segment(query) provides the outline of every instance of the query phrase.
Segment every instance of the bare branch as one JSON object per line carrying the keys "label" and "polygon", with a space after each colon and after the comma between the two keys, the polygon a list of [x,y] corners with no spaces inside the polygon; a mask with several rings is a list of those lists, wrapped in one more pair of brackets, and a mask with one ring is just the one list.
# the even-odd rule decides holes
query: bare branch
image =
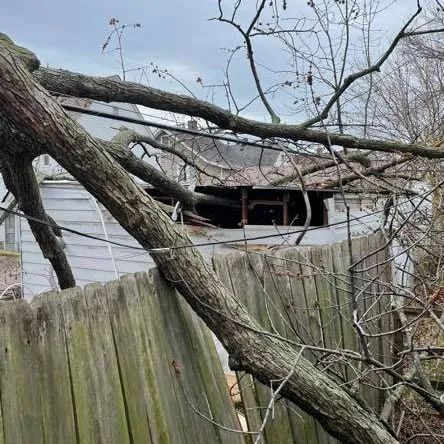
{"label": "bare branch", "polygon": [[417,10],[407,22],[396,36],[384,54],[380,57],[376,63],[371,66],[353,74],[352,74],[345,78],[341,85],[333,95],[319,115],[303,123],[303,126],[307,127],[326,119],[331,109],[347,89],[357,80],[372,73],[380,71],[380,68],[392,53],[402,38],[405,37],[405,32],[408,27],[421,12],[422,8],[418,5]]}
{"label": "bare branch", "polygon": [[135,138],[139,141],[143,141],[152,140],[147,136],[146,138],[125,129],[119,132],[113,139],[111,143],[99,141],[113,157],[125,170],[162,191],[167,195],[176,199],[187,209],[194,212],[196,204],[209,204],[239,207],[239,203],[215,196],[206,195],[201,193],[196,193],[187,188],[152,166],[135,156],[128,147],[129,143],[133,142]]}
{"label": "bare branch", "polygon": [[301,189],[303,194],[304,202],[306,210],[306,216],[302,232],[298,236],[295,242],[295,245],[299,245],[306,233],[310,225],[312,216],[311,206],[304,177],[303,176],[299,167],[295,164],[295,168],[299,177],[299,180],[301,184]]}
{"label": "bare branch", "polygon": [[131,143],[144,143],[149,145],[152,147],[168,153],[172,154],[182,160],[186,164],[191,166],[199,172],[204,175],[218,179],[214,176],[210,175],[206,170],[202,168],[196,160],[191,156],[186,153],[186,151],[179,148],[177,148],[173,145],[167,145],[158,141],[153,137],[147,134],[143,135],[132,130],[125,128],[121,128],[120,133],[124,139],[122,139],[122,142],[126,142],[127,146]]}
{"label": "bare branch", "polygon": [[[245,42],[249,64],[259,96],[270,116],[273,124],[279,124],[280,119],[274,111],[269,102],[263,90],[257,69],[254,57],[254,52],[252,42],[250,36],[251,32],[254,28],[266,4],[266,0],[261,0],[255,15],[246,31],[243,30],[241,26],[234,21],[234,16],[230,19],[224,18],[220,7],[221,12],[218,21],[227,23],[231,25],[240,32]],[[219,7],[221,6],[221,2],[219,2]]]}

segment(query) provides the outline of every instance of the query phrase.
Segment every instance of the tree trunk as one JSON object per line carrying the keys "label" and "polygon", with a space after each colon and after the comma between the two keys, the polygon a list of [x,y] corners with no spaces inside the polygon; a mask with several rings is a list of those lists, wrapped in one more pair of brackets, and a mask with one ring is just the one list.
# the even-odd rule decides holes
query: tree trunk
{"label": "tree trunk", "polygon": [[[156,202],[138,188],[121,166],[116,163],[108,152],[69,118],[51,97],[34,79],[31,74],[4,49],[0,47],[0,114],[4,124],[13,133],[22,132],[39,146],[46,145],[46,150],[93,195],[104,205],[121,225],[145,247],[150,249],[176,246],[175,250],[161,250],[151,254],[166,279],[170,280],[212,331],[216,334],[231,356],[231,362],[236,368],[245,370],[264,383],[285,378],[292,370],[295,362],[295,370],[282,391],[285,397],[315,416],[330,433],[346,443],[397,443],[395,439],[374,413],[365,409],[350,395],[325,374],[316,369],[307,359],[298,356],[298,350],[262,329],[250,316],[246,309],[222,283],[182,231],[162,212]],[[0,143],[6,149],[13,150],[11,139],[4,138]]]}

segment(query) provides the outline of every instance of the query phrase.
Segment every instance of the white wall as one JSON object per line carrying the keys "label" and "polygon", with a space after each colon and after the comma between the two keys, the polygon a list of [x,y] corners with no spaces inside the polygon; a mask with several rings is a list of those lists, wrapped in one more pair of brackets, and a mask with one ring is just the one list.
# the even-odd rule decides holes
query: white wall
{"label": "white wall", "polygon": [[[75,181],[44,181],[41,185],[41,193],[46,211],[58,224],[74,229],[83,233],[105,238],[107,234],[111,240],[131,245],[138,246],[137,242],[123,230],[103,207],[99,205],[105,225],[106,233],[101,222],[100,215],[92,196]],[[127,273],[146,270],[154,265],[149,254],[136,250],[107,244],[107,243],[64,232],[65,250],[79,286],[94,282],[104,282],[116,279],[115,265],[118,277]],[[49,262],[44,259],[25,219],[20,219],[19,233],[23,262],[23,282],[26,298],[44,291],[57,288],[57,281]],[[279,230],[280,236],[248,242],[249,244],[278,245],[292,244],[298,234],[286,235],[288,231],[301,229],[301,227],[248,226],[243,229],[212,229],[184,226],[195,243],[223,241],[274,234]],[[347,231],[345,224],[330,228],[322,228],[307,232],[302,245],[328,244],[346,239]],[[209,260],[213,254],[232,252],[232,247],[225,245],[199,247],[203,254]],[[345,213],[338,212],[332,201],[329,216],[332,221],[345,220]],[[353,233],[359,234],[369,229],[359,221],[353,224]],[[374,228],[378,218],[373,216],[365,219]],[[365,212],[355,208],[355,214],[365,214]]]}
{"label": "white wall", "polygon": [[[90,134],[94,137],[109,141],[118,133],[119,128],[123,126],[142,134],[153,135],[151,129],[147,126],[96,116],[71,112],[67,113],[75,120]],[[136,105],[121,103],[106,103],[94,101],[89,104],[88,109],[90,110],[103,112],[117,116],[129,117],[143,120],[143,117]],[[35,160],[34,164],[37,175],[50,176],[61,178],[65,178],[70,175],[53,159],[47,155],[42,155]],[[8,228],[4,223],[0,228],[0,245],[3,245],[5,241],[5,232]],[[0,174],[0,202],[7,191]],[[143,148],[138,145],[131,150],[136,156],[141,157],[144,153]],[[156,167],[155,158],[145,156],[144,161]],[[0,206],[7,206],[13,196],[9,194],[7,202],[0,203]],[[18,249],[18,245],[14,246],[12,242],[8,242],[7,248],[12,249]],[[150,148],[150,154],[159,154],[159,150]],[[14,237],[9,227],[9,232],[8,238]],[[134,179],[139,184],[143,183],[140,179]]]}
{"label": "white wall", "polygon": [[[114,136],[118,133],[120,127],[125,127],[135,131],[143,135],[154,135],[148,126],[91,115],[69,112],[67,113],[82,126],[91,136],[107,141],[111,141]],[[113,115],[133,118],[143,120],[142,116],[136,105],[121,103],[106,103],[95,101],[88,106],[88,110],[102,112]],[[55,176],[66,176],[66,171],[53,159],[49,157],[49,163],[45,165],[44,156],[40,156],[36,161],[36,169],[43,174]],[[133,153],[140,158],[144,153],[143,148],[139,146],[133,147]],[[154,158],[145,156],[144,160],[148,163],[154,166],[156,165]],[[160,151],[150,148],[150,153],[157,153]]]}

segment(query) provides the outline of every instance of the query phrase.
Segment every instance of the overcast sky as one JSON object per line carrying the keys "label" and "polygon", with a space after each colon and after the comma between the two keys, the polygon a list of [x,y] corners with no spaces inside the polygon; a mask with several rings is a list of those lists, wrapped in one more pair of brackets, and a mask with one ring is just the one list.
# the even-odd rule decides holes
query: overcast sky
{"label": "overcast sky", "polygon": [[[125,33],[124,42],[128,67],[146,65],[152,62],[170,70],[182,80],[190,83],[196,91],[196,78],[201,76],[207,84],[220,81],[227,56],[220,48],[233,47],[241,42],[237,34],[227,25],[207,20],[218,13],[217,0],[22,0],[1,0],[0,31],[6,33],[16,42],[34,51],[43,64],[95,75],[107,75],[119,73],[118,53],[102,54],[101,47],[110,29],[109,18],[116,17],[123,23],[141,23],[141,29],[130,29]],[[415,8],[416,0],[403,0],[395,3],[394,7],[385,16],[383,27],[387,28],[388,35],[402,26],[402,20]],[[251,92],[251,80],[247,72],[235,67],[236,91],[246,98]],[[179,91],[181,87],[155,78],[153,74],[150,81],[153,86]],[[264,46],[260,55],[272,65],[274,58],[280,56]],[[286,0],[296,11],[307,7],[305,0]],[[255,1],[249,1],[254,9]],[[204,90],[200,90],[201,95],[205,94]]]}
{"label": "overcast sky", "polygon": [[121,23],[140,23],[142,28],[125,32],[125,45],[129,64],[145,64],[153,61],[179,74],[189,76],[200,73],[221,72],[224,64],[218,49],[237,41],[230,30],[226,26],[207,20],[217,14],[217,2],[209,0],[71,0],[1,0],[0,29],[23,46],[30,48],[38,55],[43,64],[100,75],[118,73],[119,69],[117,53],[105,55],[101,54],[101,46],[111,28],[108,23],[111,17],[117,17]]}

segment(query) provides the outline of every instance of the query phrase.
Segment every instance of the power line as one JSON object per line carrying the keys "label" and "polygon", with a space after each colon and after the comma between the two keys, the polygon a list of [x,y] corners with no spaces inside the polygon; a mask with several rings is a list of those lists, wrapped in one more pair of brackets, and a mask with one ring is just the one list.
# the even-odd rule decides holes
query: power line
{"label": "power line", "polygon": [[138,247],[131,245],[109,240],[96,236],[85,233],[57,224],[52,223],[35,217],[26,215],[17,211],[0,206],[0,210],[4,211],[15,216],[47,226],[53,229],[56,229],[64,231],[83,237],[119,246],[126,248],[141,250],[147,250],[142,247]]}
{"label": "power line", "polygon": [[[306,229],[300,229],[266,235],[247,237],[223,241],[205,242],[186,245],[178,245],[169,247],[145,248],[109,240],[96,236],[83,233],[73,229],[46,221],[32,216],[28,216],[22,213],[0,206],[0,210],[4,211],[10,214],[47,226],[74,234],[79,236],[122,247],[135,250],[144,251],[148,253],[160,253],[187,248],[221,245],[222,244],[229,244],[267,239],[277,237],[283,237],[304,232],[308,232],[340,225],[346,224],[348,221],[339,221],[320,226],[313,226]],[[358,221],[371,216],[384,212],[384,208],[366,214],[349,219],[349,222]],[[413,201],[415,199],[422,196],[426,197],[434,191],[427,191],[427,192],[398,203],[392,206],[397,207]]]}
{"label": "power line", "polygon": [[[154,115],[141,111],[137,107],[137,111],[133,109],[125,108],[122,106],[118,106],[116,103],[96,102],[103,106],[115,109],[134,114],[138,116],[146,116],[152,118],[154,118],[168,122],[175,123],[173,124],[178,124],[178,119],[169,118],[162,116],[158,116]],[[64,97],[70,99],[82,100],[82,98],[75,96],[51,90],[47,90],[52,94],[58,97]],[[59,104],[63,107],[63,102]],[[138,105],[133,105],[136,107]]]}
{"label": "power line", "polygon": [[[243,140],[238,138],[210,133],[205,133],[199,130],[194,130],[181,127],[162,124],[144,119],[140,119],[117,115],[115,114],[110,114],[100,111],[82,107],[78,107],[62,103],[61,106],[66,110],[115,120],[126,121],[124,122],[139,124],[143,126],[153,126],[157,128],[172,131],[181,132],[187,134],[239,143],[245,145],[253,146],[268,149],[277,150],[282,152],[282,149],[273,145],[264,145],[263,143],[250,141],[245,139]],[[103,102],[97,102],[110,108],[114,108],[125,111],[144,116],[144,115],[162,120],[178,123],[173,120],[155,116],[149,114],[128,109]],[[79,99],[79,97],[66,94],[61,94],[55,91],[48,91],[58,96],[75,99]]]}
{"label": "power line", "polygon": [[[247,146],[249,146],[276,151],[283,152],[282,148],[273,145],[256,142],[218,134],[213,134],[191,129],[168,125],[152,121],[117,115],[110,114],[105,112],[70,105],[62,104],[61,107],[68,111],[99,117],[136,124],[149,127],[153,127],[174,132],[179,132],[199,137],[203,137],[235,143]],[[291,149],[287,149],[288,153],[313,157],[319,157],[312,154],[295,151]]]}

